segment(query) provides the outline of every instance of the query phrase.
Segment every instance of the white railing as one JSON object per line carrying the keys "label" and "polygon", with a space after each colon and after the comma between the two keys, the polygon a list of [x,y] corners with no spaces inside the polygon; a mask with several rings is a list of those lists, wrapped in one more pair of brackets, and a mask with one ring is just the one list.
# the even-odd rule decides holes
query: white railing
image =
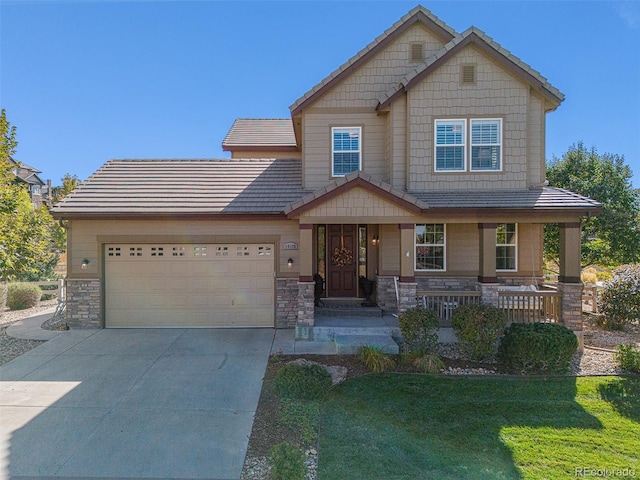
{"label": "white railing", "polygon": [[437,312],[439,317],[440,322],[450,322],[453,311],[457,307],[469,304],[480,304],[481,296],[481,292],[477,291],[416,291],[417,304],[426,309],[431,309]]}

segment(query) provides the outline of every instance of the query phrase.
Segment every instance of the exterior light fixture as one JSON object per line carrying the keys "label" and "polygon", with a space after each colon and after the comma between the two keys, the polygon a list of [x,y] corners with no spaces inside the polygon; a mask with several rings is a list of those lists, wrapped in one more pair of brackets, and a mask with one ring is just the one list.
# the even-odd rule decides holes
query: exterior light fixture
{"label": "exterior light fixture", "polygon": [[88,265],[90,262],[87,258],[83,259],[81,266],[82,269],[85,270],[87,269]]}
{"label": "exterior light fixture", "polygon": [[293,259],[291,258],[289,258],[287,262],[287,264],[288,268],[292,268],[293,263]]}
{"label": "exterior light fixture", "polygon": [[378,245],[380,241],[378,235],[374,235],[372,238],[372,245],[376,246],[377,245]]}

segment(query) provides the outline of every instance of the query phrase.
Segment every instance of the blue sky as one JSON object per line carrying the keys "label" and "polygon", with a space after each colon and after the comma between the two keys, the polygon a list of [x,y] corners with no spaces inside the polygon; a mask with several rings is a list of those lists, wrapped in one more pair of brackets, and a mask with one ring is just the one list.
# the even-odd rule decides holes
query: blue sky
{"label": "blue sky", "polygon": [[[76,174],[84,180],[110,158],[206,158],[229,157],[221,149],[222,140],[236,117],[275,118],[289,117],[292,103],[416,5],[418,1],[230,2],[215,1],[37,0],[0,0],[0,107],[6,108],[9,121],[17,127],[19,144],[16,159],[40,169],[56,186],[65,173]],[[622,154],[635,173],[633,184],[640,189],[640,1],[426,1],[421,3],[459,33],[473,24],[541,73],[567,96],[561,107],[547,115],[547,159],[561,155],[578,140],[602,153]]]}

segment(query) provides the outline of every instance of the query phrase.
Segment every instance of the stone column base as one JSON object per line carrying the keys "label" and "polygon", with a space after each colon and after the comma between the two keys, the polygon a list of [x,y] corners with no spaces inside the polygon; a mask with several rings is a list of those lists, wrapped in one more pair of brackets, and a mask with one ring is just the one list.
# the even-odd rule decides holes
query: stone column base
{"label": "stone column base", "polygon": [[313,328],[315,317],[315,299],[314,294],[315,282],[302,282],[298,281],[298,312],[295,330],[296,339],[307,340],[313,340]]}
{"label": "stone column base", "polygon": [[417,306],[416,295],[417,283],[414,282],[410,283],[399,282],[398,285],[398,294],[399,298],[398,313],[402,313],[408,309]]}
{"label": "stone column base", "polygon": [[66,279],[66,321],[69,328],[84,329],[98,329],[102,327],[101,296],[101,283],[100,279]]}
{"label": "stone column base", "polygon": [[481,294],[481,303],[492,306],[497,307],[499,306],[499,299],[498,291],[499,283],[479,283]]}
{"label": "stone column base", "polygon": [[582,351],[583,347],[583,327],[582,304],[582,283],[567,283],[559,282],[558,287],[558,292],[562,293],[561,308],[561,316],[563,325],[573,331],[579,339],[579,350]]}

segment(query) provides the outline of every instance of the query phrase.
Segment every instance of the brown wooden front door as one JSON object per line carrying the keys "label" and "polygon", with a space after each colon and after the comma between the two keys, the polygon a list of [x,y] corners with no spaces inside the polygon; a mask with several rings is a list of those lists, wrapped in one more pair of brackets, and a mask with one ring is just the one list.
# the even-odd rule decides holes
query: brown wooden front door
{"label": "brown wooden front door", "polygon": [[330,297],[357,297],[357,275],[358,253],[357,247],[358,232],[357,225],[327,225],[327,248],[327,295]]}

